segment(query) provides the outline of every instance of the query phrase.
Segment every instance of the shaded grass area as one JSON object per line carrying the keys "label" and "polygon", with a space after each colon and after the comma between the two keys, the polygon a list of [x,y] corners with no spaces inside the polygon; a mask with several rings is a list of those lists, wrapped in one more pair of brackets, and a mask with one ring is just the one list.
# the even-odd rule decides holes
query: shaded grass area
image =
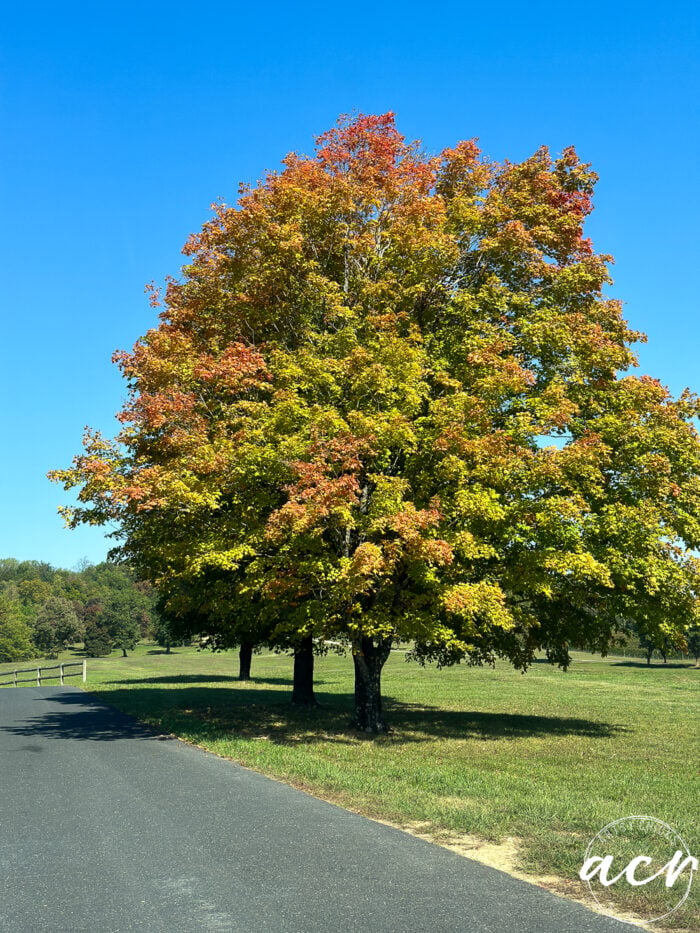
{"label": "shaded grass area", "polygon": [[[464,835],[494,842],[517,839],[519,869],[535,876],[558,876],[572,897],[585,894],[577,876],[588,841],[608,822],[631,814],[646,814],[668,822],[684,837],[694,855],[700,854],[699,810],[700,790],[700,673],[690,665],[592,659],[581,654],[566,674],[539,662],[524,676],[503,665],[484,669],[459,667],[439,672],[406,664],[398,652],[389,659],[383,680],[387,716],[394,731],[388,736],[366,737],[348,727],[352,712],[352,664],[334,654],[317,660],[318,710],[297,710],[289,704],[292,659],[270,653],[253,658],[254,680],[243,684],[234,679],[238,660],[232,652],[217,655],[177,648],[171,656],[142,645],[133,657],[89,660],[88,688],[108,702],[159,729],[373,817],[427,832],[439,840],[453,841]],[[700,882],[696,880],[689,901],[665,926],[700,930]]]}

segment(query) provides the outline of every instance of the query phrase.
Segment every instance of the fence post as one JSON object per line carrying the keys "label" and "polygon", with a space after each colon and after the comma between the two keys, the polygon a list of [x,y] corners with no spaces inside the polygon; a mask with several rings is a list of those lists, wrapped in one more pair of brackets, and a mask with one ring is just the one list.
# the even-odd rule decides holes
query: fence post
{"label": "fence post", "polygon": [[17,670],[13,671],[14,683],[15,688],[17,685]]}
{"label": "fence post", "polygon": [[86,681],[86,667],[87,663],[86,659],[83,659],[82,666],[82,682],[85,683]]}
{"label": "fence post", "polygon": [[60,664],[60,685],[64,685],[64,667],[62,661]]}
{"label": "fence post", "polygon": [[37,686],[41,686],[41,668],[37,666]]}

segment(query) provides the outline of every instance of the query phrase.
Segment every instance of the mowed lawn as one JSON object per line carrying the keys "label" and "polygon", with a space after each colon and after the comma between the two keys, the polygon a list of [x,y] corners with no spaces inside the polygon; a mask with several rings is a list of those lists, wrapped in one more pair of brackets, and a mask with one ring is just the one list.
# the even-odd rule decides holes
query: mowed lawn
{"label": "mowed lawn", "polygon": [[[578,655],[567,673],[540,661],[523,676],[502,663],[493,668],[457,667],[441,671],[405,663],[403,652],[392,653],[383,677],[386,715],[394,731],[389,736],[365,737],[350,730],[353,682],[351,658],[332,655],[316,659],[318,711],[297,710],[289,703],[292,659],[270,653],[253,657],[253,682],[236,682],[237,656],[233,651],[215,655],[192,648],[173,649],[172,655],[144,644],[131,657],[88,660],[88,688],[108,702],[169,733],[350,808],[424,834],[507,869],[523,872],[575,897],[585,898],[585,887],[577,877],[588,841],[608,822],[632,814],[650,815],[671,824],[684,838],[694,855],[700,856],[700,672],[689,662],[656,663]],[[700,881],[697,877],[685,906],[661,926],[700,929]]]}

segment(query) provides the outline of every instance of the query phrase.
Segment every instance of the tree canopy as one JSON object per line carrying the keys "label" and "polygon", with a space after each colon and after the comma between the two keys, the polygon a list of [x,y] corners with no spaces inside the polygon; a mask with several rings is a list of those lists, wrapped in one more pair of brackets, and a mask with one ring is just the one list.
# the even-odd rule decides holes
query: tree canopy
{"label": "tree canopy", "polygon": [[627,372],[636,360],[630,345],[644,337],[627,326],[618,301],[606,295],[611,257],[596,253],[583,228],[597,176],[570,147],[555,159],[544,146],[521,163],[488,161],[472,139],[431,156],[399,134],[392,114],[347,118],[319,138],[313,156],[291,155],[232,206],[217,202],[212,217],[184,248],[189,264],[152,301],[162,307],[159,325],[115,359],[129,385],[129,399],[119,416],[125,427],[113,441],[89,430],[73,466],[50,475],[78,492],[79,506],[64,510],[68,524],[118,522],[122,552],[156,585],[170,613],[197,612],[219,631],[264,631],[266,639],[333,638],[350,644],[356,668],[356,717],[361,729],[382,730],[380,670],[395,639],[412,641],[414,658],[448,664],[464,659],[477,663],[503,657],[524,669],[539,650],[565,667],[571,645],[606,650],[625,620],[679,643],[697,616],[698,562],[691,551],[700,544],[700,447],[693,423],[700,405],[689,391],[674,399],[656,379]]}

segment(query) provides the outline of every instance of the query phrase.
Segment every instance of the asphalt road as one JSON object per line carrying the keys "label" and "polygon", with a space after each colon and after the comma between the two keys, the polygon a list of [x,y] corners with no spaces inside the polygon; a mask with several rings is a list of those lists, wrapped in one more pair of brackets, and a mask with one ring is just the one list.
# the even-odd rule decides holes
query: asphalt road
{"label": "asphalt road", "polygon": [[69,687],[0,689],[0,930],[15,933],[79,933],[238,931],[250,933],[528,933],[620,933],[631,928],[448,851],[326,803],[175,740],[161,737],[82,691]]}

